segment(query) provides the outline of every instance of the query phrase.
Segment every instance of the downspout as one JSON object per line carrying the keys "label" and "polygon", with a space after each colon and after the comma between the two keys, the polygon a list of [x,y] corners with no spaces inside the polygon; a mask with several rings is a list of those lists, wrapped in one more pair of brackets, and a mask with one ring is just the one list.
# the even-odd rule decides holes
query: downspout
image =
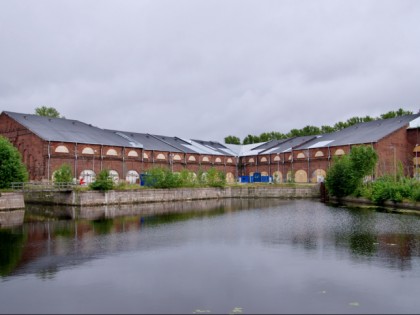
{"label": "downspout", "polygon": [[103,145],[101,145],[100,152],[100,159],[101,157],[100,162],[100,171],[102,171],[103,167]]}
{"label": "downspout", "polygon": [[122,159],[123,173],[126,178],[125,162],[125,147],[123,147],[122,154]]}
{"label": "downspout", "polygon": [[48,141],[48,155],[47,170],[48,181],[50,181],[50,165],[51,153],[50,149],[51,141]]}
{"label": "downspout", "polygon": [[282,182],[286,182],[287,180],[287,174],[285,174],[285,152],[283,152],[282,167],[282,172],[283,170],[282,177]]}
{"label": "downspout", "polygon": [[74,176],[76,179],[77,181],[78,179],[77,173],[78,175],[77,168],[77,161],[78,157],[77,152],[77,141],[75,144],[75,154],[74,169]]}
{"label": "downspout", "polygon": [[308,169],[308,175],[307,180],[309,184],[310,180],[310,151],[308,147],[307,155],[308,155],[307,159]]}

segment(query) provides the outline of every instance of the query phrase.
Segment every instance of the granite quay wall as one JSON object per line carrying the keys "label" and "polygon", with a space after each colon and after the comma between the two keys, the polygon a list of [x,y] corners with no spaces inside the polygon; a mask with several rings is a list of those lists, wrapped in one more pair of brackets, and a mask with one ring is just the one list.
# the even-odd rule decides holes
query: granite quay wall
{"label": "granite quay wall", "polygon": [[318,185],[294,187],[247,187],[207,188],[202,188],[160,189],[145,189],[125,191],[110,191],[106,192],[90,191],[49,192],[36,191],[24,193],[25,202],[32,203],[66,205],[85,206],[142,203],[155,202],[182,201],[208,199],[233,198],[319,198],[320,194]]}

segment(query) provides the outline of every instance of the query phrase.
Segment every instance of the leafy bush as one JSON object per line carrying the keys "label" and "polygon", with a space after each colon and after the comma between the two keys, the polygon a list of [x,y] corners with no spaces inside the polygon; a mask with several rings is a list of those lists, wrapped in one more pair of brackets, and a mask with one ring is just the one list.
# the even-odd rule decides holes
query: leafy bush
{"label": "leafy bush", "polygon": [[13,146],[7,138],[0,136],[0,188],[10,188],[12,182],[26,182],[28,179],[28,173],[26,168],[22,161],[20,152]]}
{"label": "leafy bush", "polygon": [[378,158],[377,154],[371,146],[356,146],[351,149],[350,154],[339,157],[334,157],[333,164],[328,170],[325,182],[326,187],[330,194],[339,198],[347,196],[357,192],[358,187],[362,186],[363,178],[372,173]]}
{"label": "leafy bush", "polygon": [[166,168],[162,168],[158,167],[147,170],[147,176],[145,176],[145,186],[156,188],[168,188],[191,187],[201,186],[220,187],[224,187],[226,182],[224,173],[214,168],[210,168],[206,173],[202,170],[198,171],[198,175],[185,169],[178,173],[174,173]]}
{"label": "leafy bush", "polygon": [[113,189],[114,185],[113,179],[112,178],[109,174],[109,170],[102,170],[97,176],[95,182],[91,183],[89,187],[94,190],[107,191]]}
{"label": "leafy bush", "polygon": [[225,187],[226,183],[226,181],[225,174],[221,171],[218,170],[214,168],[210,168],[207,172],[206,175],[206,184],[211,187]]}
{"label": "leafy bush", "polygon": [[178,174],[171,172],[169,169],[158,167],[148,170],[147,175],[145,178],[145,185],[150,187],[157,188],[175,188],[180,187],[182,183],[181,178]]}
{"label": "leafy bush", "polygon": [[67,183],[72,182],[73,179],[72,172],[70,165],[66,164],[63,164],[58,170],[54,172],[54,182],[57,183]]}

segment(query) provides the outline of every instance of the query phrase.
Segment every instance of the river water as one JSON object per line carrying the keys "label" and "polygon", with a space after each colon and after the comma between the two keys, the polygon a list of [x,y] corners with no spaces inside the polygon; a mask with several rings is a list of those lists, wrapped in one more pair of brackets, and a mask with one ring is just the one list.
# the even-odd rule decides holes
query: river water
{"label": "river water", "polygon": [[186,314],[231,313],[420,313],[420,216],[412,214],[396,214],[373,209],[331,206],[312,200],[272,200],[216,200],[163,204],[144,210],[144,205],[133,206],[129,209],[81,209],[38,206],[27,209],[24,226],[0,230],[0,313],[182,313]]}

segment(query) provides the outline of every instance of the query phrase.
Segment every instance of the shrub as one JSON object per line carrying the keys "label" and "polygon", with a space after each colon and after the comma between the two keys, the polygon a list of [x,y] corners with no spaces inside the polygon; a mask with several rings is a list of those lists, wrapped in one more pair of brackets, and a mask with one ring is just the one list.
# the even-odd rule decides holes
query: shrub
{"label": "shrub", "polygon": [[226,181],[225,174],[222,172],[214,168],[211,168],[207,171],[206,176],[206,184],[211,187],[225,187],[226,183]]}
{"label": "shrub", "polygon": [[0,188],[10,188],[12,182],[26,182],[28,179],[28,173],[25,166],[22,162],[20,153],[10,142],[7,138],[0,136]]}
{"label": "shrub", "polygon": [[91,183],[89,187],[94,190],[107,191],[113,189],[114,185],[113,179],[112,178],[109,174],[109,170],[102,170],[98,175],[96,178],[95,182]]}
{"label": "shrub", "polygon": [[181,179],[179,175],[170,171],[171,170],[164,168],[159,167],[148,170],[147,175],[145,178],[145,185],[150,187],[157,188],[176,188],[181,186]]}
{"label": "shrub", "polygon": [[54,174],[54,182],[57,183],[67,183],[72,182],[73,179],[71,167],[67,164],[63,164]]}

